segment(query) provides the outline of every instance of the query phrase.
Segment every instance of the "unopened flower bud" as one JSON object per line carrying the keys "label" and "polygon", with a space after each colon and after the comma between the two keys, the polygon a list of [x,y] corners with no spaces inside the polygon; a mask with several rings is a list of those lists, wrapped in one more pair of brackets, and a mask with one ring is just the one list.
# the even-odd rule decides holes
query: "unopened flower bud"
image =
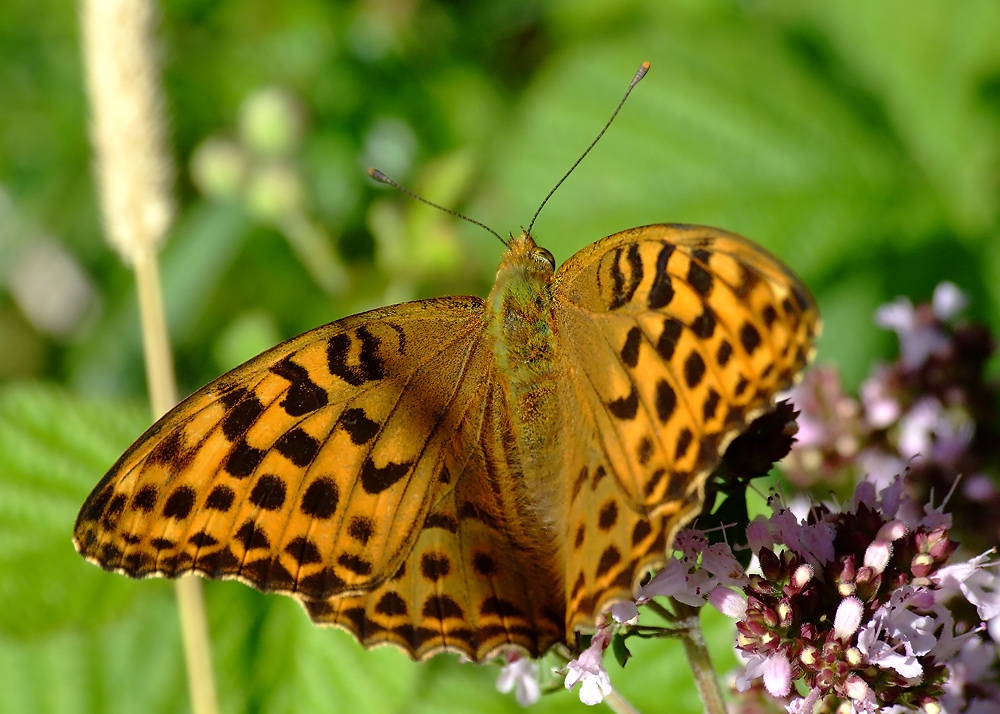
{"label": "unopened flower bud", "polygon": [[835,636],[842,641],[849,641],[859,627],[864,610],[862,602],[857,598],[852,596],[842,600],[838,607],[835,615],[834,630]]}
{"label": "unopened flower bud", "polygon": [[858,701],[864,701],[867,697],[870,691],[868,684],[859,675],[850,675],[845,682],[845,692],[851,700]]}
{"label": "unopened flower bud", "polygon": [[747,601],[735,591],[727,587],[720,586],[713,589],[709,595],[708,600],[715,608],[725,615],[734,619],[742,619],[746,616],[747,610]]}
{"label": "unopened flower bud", "polygon": [[908,528],[904,523],[898,520],[894,520],[884,524],[879,530],[875,537],[875,541],[886,541],[890,542],[898,540],[903,537],[908,533]]}
{"label": "unopened flower bud", "polygon": [[778,556],[769,548],[761,548],[758,554],[762,572],[765,579],[771,582],[777,582],[781,575],[781,562]]}
{"label": "unopened flower bud", "polygon": [[812,580],[814,573],[813,567],[807,564],[803,564],[796,568],[791,577],[791,584],[798,589],[802,589]]}
{"label": "unopened flower bud", "polygon": [[876,573],[882,573],[890,561],[893,551],[892,541],[877,539],[867,547],[864,557],[864,565],[872,570]]}

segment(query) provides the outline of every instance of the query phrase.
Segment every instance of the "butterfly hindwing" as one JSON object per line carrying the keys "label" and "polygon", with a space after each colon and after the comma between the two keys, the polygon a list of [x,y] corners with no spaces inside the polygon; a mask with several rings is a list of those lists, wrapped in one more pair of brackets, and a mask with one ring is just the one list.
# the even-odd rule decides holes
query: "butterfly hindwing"
{"label": "butterfly hindwing", "polygon": [[453,438],[463,446],[446,456],[445,480],[436,485],[434,502],[411,552],[393,578],[362,594],[304,603],[311,617],[319,623],[336,623],[349,629],[366,647],[391,642],[421,660],[443,650],[460,652],[474,661],[484,661],[511,647],[537,657],[565,638],[564,600],[558,587],[540,587],[540,583],[552,584],[550,566],[538,551],[546,550],[516,537],[518,530],[511,522],[504,485],[513,483],[506,459],[496,453],[495,431],[505,429],[503,409],[490,408],[493,399],[501,397],[502,387],[495,382],[464,409],[464,417]]}

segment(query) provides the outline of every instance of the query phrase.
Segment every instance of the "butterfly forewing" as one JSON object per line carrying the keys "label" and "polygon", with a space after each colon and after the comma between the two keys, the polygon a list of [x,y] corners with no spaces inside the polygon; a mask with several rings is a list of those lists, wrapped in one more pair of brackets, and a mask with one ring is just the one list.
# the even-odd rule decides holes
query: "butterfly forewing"
{"label": "butterfly forewing", "polygon": [[[481,300],[457,297],[383,309],[321,327],[279,346],[225,375],[184,401],[141,437],[112,468],[85,503],[77,522],[74,539],[83,554],[104,567],[134,576],[175,575],[194,569],[211,577],[237,577],[264,589],[294,591],[313,597],[363,590],[395,573],[413,544],[431,503],[427,486],[452,443],[431,437],[441,432],[447,408],[461,382],[466,356],[481,337]],[[383,517],[392,514],[392,528]]]}
{"label": "butterfly forewing", "polygon": [[806,288],[773,257],[741,236],[695,226],[656,225],[626,231],[597,242],[573,256],[556,274],[557,324],[572,382],[566,389],[579,403],[566,406],[569,412],[586,414],[589,448],[567,454],[567,471],[577,475],[569,491],[568,517],[570,536],[565,578],[570,590],[569,624],[592,626],[594,613],[611,601],[629,598],[646,569],[664,564],[666,544],[701,509],[705,481],[728,443],[769,406],[778,391],[788,388],[808,361],[819,326],[815,305]]}

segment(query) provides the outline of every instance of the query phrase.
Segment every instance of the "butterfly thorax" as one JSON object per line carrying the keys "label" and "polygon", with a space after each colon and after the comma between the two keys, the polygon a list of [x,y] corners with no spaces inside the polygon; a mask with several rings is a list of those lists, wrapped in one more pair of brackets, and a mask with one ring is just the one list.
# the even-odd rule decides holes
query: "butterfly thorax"
{"label": "butterfly thorax", "polygon": [[513,238],[498,268],[496,281],[487,303],[489,329],[498,374],[505,388],[512,431],[522,476],[532,488],[552,473],[556,465],[550,462],[558,452],[556,446],[565,416],[558,404],[557,351],[552,312],[552,283],[554,271],[554,259],[548,250],[538,247],[526,231]]}

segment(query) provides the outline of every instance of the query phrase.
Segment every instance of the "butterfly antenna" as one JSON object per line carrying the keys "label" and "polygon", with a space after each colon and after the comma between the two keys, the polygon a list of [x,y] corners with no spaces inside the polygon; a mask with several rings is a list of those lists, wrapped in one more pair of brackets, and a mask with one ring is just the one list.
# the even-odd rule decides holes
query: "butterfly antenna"
{"label": "butterfly antenna", "polygon": [[458,218],[459,218],[484,229],[495,236],[505,247],[510,248],[509,244],[495,231],[485,224],[453,210],[432,202],[413,192],[404,187],[389,177],[379,170],[374,168],[370,168],[366,171],[372,179],[391,186],[410,197]]}
{"label": "butterfly antenna", "polygon": [[620,102],[607,122],[597,136],[552,189],[538,207],[529,225],[528,231],[530,235],[534,222],[549,199],[576,168],[602,137],[618,114],[635,85],[644,77],[650,67],[650,63],[646,61],[641,64]]}

